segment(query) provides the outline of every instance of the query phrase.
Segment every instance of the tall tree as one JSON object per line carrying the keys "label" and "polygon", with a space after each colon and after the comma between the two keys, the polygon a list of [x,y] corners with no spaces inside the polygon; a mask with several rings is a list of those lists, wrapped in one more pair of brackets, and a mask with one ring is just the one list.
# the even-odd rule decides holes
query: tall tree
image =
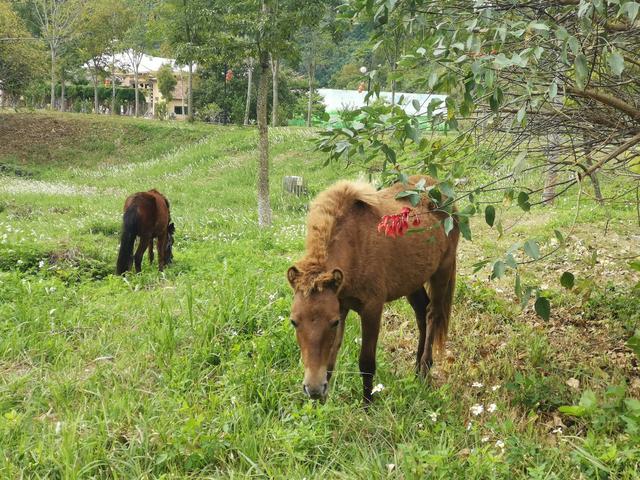
{"label": "tall tree", "polygon": [[187,82],[187,104],[188,120],[193,121],[193,78],[195,65],[203,55],[202,46],[204,35],[200,28],[208,23],[202,20],[206,15],[206,9],[209,3],[205,0],[166,0],[160,8],[162,37],[165,41],[164,47],[177,62],[188,67]]}
{"label": "tall tree", "polygon": [[55,108],[56,63],[59,52],[62,46],[69,41],[75,31],[77,22],[81,15],[83,10],[83,4],[76,0],[31,0],[34,17],[37,22],[40,33],[43,39],[49,47],[50,54],[51,70],[50,105],[52,109]]}
{"label": "tall tree", "polygon": [[128,4],[129,27],[124,34],[121,44],[124,48],[128,61],[128,67],[132,69],[134,74],[135,90],[135,115],[137,118],[140,114],[139,106],[140,104],[139,91],[139,69],[144,55],[152,46],[154,42],[153,34],[156,32],[154,22],[155,18],[154,16],[158,7],[157,0],[130,0]]}
{"label": "tall tree", "polygon": [[279,106],[278,89],[278,80],[280,68],[280,59],[270,56],[271,67],[272,73],[272,113],[271,126],[278,126],[278,110]]}
{"label": "tall tree", "polygon": [[246,62],[247,74],[247,91],[246,98],[244,119],[243,123],[245,126],[249,125],[249,119],[251,104],[252,90],[253,78],[254,60],[251,56]]}
{"label": "tall tree", "polygon": [[298,55],[297,47],[294,38],[299,29],[306,24],[317,23],[318,19],[314,14],[322,3],[320,0],[312,0],[302,4],[294,0],[240,0],[233,2],[221,0],[211,0],[201,19],[203,23],[203,31],[207,32],[208,38],[204,49],[212,56],[219,58],[256,58],[258,66],[257,114],[259,138],[258,183],[257,187],[258,221],[259,226],[264,227],[271,226],[272,216],[269,195],[269,149],[267,111],[269,81],[272,76],[270,58],[285,59]]}
{"label": "tall tree", "polygon": [[18,96],[34,78],[39,77],[43,72],[41,65],[47,57],[43,58],[44,49],[41,43],[31,35],[21,18],[13,11],[9,2],[5,0],[0,0],[0,88],[3,92],[2,100],[4,101],[6,95],[13,96]]}

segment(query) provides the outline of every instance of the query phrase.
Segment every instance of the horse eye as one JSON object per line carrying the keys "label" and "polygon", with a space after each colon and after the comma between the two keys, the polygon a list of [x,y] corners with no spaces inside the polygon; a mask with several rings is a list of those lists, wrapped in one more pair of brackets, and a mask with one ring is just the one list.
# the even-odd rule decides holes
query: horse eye
{"label": "horse eye", "polygon": [[337,328],[340,322],[340,320],[338,319],[331,323],[331,328]]}
{"label": "horse eye", "polygon": [[298,323],[295,320],[291,319],[290,321],[293,327],[296,328],[298,327]]}

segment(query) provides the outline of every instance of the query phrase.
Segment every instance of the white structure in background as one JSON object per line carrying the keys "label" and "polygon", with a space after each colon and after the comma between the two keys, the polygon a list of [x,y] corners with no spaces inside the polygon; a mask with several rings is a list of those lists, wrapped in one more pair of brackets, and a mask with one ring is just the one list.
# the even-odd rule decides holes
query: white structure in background
{"label": "white structure in background", "polygon": [[[367,92],[359,92],[356,90],[343,90],[322,88],[317,90],[318,94],[323,97],[323,102],[327,112],[332,113],[347,109],[354,109],[366,106],[365,98]],[[441,104],[433,111],[436,113],[441,113],[446,111],[445,103],[446,95],[411,93],[396,92],[395,95],[397,105],[404,109],[407,114],[413,115],[417,113],[422,114],[426,114],[429,103],[434,99],[441,100]],[[380,92],[380,97],[390,103],[391,101],[391,92]],[[417,112],[413,105],[413,100],[417,100],[420,104],[420,108]],[[403,104],[399,103],[400,97],[404,97]],[[372,96],[369,101],[374,102],[376,97]]]}

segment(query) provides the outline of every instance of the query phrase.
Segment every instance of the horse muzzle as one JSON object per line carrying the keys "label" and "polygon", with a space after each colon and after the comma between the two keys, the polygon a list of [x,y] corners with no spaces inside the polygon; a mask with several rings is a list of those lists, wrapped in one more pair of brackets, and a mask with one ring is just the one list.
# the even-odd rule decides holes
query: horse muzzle
{"label": "horse muzzle", "polygon": [[313,400],[325,400],[329,389],[329,385],[327,381],[326,381],[318,385],[303,384],[303,390],[308,397]]}

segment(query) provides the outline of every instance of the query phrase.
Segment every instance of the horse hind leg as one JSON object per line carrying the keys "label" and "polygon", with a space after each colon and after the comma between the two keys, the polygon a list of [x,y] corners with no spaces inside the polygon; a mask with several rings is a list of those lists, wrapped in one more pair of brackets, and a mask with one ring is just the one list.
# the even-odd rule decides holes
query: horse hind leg
{"label": "horse hind leg", "polygon": [[141,237],[139,244],[134,257],[136,273],[141,273],[142,259],[145,251],[150,240],[146,237]]}
{"label": "horse hind leg", "polygon": [[152,264],[153,264],[154,258],[154,240],[152,237],[149,242],[148,251],[149,263]]}
{"label": "horse hind leg", "polygon": [[[419,330],[419,338],[416,359],[416,374],[425,373],[421,367],[421,361],[424,351],[427,327],[427,310],[430,300],[424,287],[422,287],[406,297],[413,309],[416,316],[417,325]],[[431,368],[429,364],[426,369]]]}

